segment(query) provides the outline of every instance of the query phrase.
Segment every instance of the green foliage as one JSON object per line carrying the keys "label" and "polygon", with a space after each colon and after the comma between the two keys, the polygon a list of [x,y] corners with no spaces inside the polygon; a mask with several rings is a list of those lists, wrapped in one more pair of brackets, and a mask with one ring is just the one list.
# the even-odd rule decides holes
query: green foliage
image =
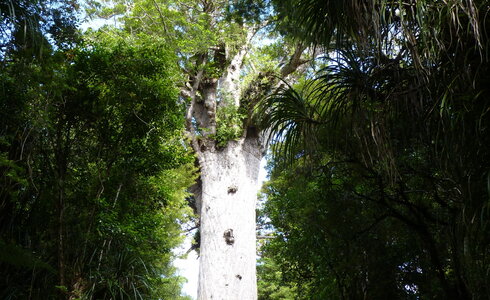
{"label": "green foliage", "polygon": [[488,42],[483,33],[490,25],[480,13],[487,10],[485,1],[453,1],[451,5],[430,1],[419,1],[412,5],[400,2],[376,1],[358,5],[357,1],[292,1],[277,2],[276,8],[284,18],[283,29],[305,42],[310,42],[331,51],[316,78],[296,87],[286,87],[262,103],[263,121],[274,133],[273,180],[267,191],[266,215],[277,230],[277,238],[266,247],[265,253],[280,266],[285,284],[305,288],[298,293],[310,299],[427,299],[486,299],[489,295],[489,252],[488,178],[490,161],[488,125],[490,121],[487,97],[489,79]]}
{"label": "green foliage", "polygon": [[[227,1],[200,2],[192,0],[178,1],[142,0],[131,3],[124,1],[86,1],[87,12],[91,15],[106,18],[118,15],[128,32],[149,34],[155,36],[164,36],[171,47],[184,56],[192,56],[198,53],[207,53],[211,47],[218,45],[226,45],[231,53],[235,52],[243,43],[245,37],[242,18],[237,15],[233,17],[230,9],[233,5]],[[229,18],[217,20],[215,16],[220,14]]]}
{"label": "green foliage", "polygon": [[172,263],[175,257],[171,250],[182,242],[180,226],[193,214],[185,201],[187,188],[195,179],[194,159],[181,139],[184,125],[182,105],[177,102],[178,92],[175,84],[181,80],[176,68],[176,57],[165,41],[142,35],[125,37],[122,31],[95,32],[77,47],[45,49],[42,59],[21,48],[11,47],[3,58],[0,73],[0,133],[0,176],[2,183],[0,190],[0,299],[52,299],[56,298],[95,299],[178,299],[183,278],[176,276]]}
{"label": "green foliage", "polygon": [[290,287],[283,279],[283,275],[281,271],[275,262],[271,259],[266,257],[262,257],[259,262],[257,267],[258,281],[257,280],[258,288],[258,300],[273,300],[275,299],[288,300],[298,299],[297,288],[296,286]]}
{"label": "green foliage", "polygon": [[270,12],[269,1],[249,0],[233,0],[228,2],[228,4],[226,7],[226,14],[228,20],[232,20],[238,23],[243,23],[248,22],[255,23],[259,22],[263,20],[267,17]]}
{"label": "green foliage", "polygon": [[243,134],[243,121],[248,116],[244,113],[237,107],[231,104],[225,105],[218,107],[216,117],[216,124],[217,122],[216,133],[214,137],[216,141],[218,147],[224,147],[230,141],[234,140],[238,140]]}
{"label": "green foliage", "polygon": [[245,44],[247,36],[246,35],[246,31],[242,24],[234,22],[225,22],[220,24],[219,35],[218,40],[220,44],[226,45],[228,52],[228,57],[233,57],[244,44]]}
{"label": "green foliage", "polygon": [[[267,200],[264,211],[276,231],[276,237],[264,246],[264,256],[274,261],[282,272],[282,286],[298,285],[296,299],[355,299],[367,297],[371,299],[411,299],[411,293],[403,288],[407,284],[413,284],[412,280],[420,275],[418,270],[423,270],[424,276],[417,285],[421,291],[434,284],[434,277],[428,274],[431,270],[419,242],[404,229],[401,223],[387,216],[386,212],[378,204],[364,196],[379,193],[374,180],[370,182],[364,182],[362,168],[352,170],[341,164],[320,164],[317,168],[304,167],[301,159],[293,168],[283,169],[276,165],[273,181],[266,186]],[[406,263],[411,265],[402,268]]]}
{"label": "green foliage", "polygon": [[[251,85],[252,81],[257,80],[257,75],[261,73],[265,74],[272,73],[279,76],[279,67],[278,62],[288,56],[287,49],[285,49],[282,42],[278,41],[269,45],[257,46],[252,47],[244,62],[245,75],[242,80],[242,86],[247,87]],[[265,85],[270,78],[261,78],[257,84]]]}

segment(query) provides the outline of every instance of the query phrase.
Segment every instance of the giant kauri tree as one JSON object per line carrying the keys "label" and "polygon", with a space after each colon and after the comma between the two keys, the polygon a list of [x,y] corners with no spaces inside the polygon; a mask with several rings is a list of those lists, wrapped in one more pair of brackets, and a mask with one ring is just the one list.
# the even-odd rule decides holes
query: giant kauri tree
{"label": "giant kauri tree", "polygon": [[[257,101],[278,87],[279,77],[286,78],[307,61],[302,58],[305,47],[300,44],[287,43],[278,38],[271,46],[260,49],[255,43],[260,40],[256,37],[271,29],[263,28],[274,23],[272,12],[263,1],[229,1],[219,0],[153,1],[135,1],[133,5],[112,7],[114,13],[121,13],[124,28],[133,34],[148,33],[168,40],[181,60],[179,64],[185,77],[181,84],[181,99],[187,106],[186,119],[187,137],[196,155],[196,162],[200,170],[200,176],[193,188],[195,210],[199,216],[200,260],[198,299],[256,299],[256,220],[255,216],[259,166],[265,150],[264,138],[260,127],[253,121],[253,110]],[[254,64],[252,52],[259,56],[264,65]]]}

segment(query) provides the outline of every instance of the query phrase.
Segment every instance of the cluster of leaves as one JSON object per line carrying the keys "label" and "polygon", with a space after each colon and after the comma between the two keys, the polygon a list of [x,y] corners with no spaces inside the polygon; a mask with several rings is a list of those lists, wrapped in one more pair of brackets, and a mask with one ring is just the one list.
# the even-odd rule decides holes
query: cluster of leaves
{"label": "cluster of leaves", "polygon": [[[264,257],[270,259],[277,265],[275,271],[283,274],[275,287],[274,293],[286,288],[297,287],[290,299],[360,299],[366,297],[370,299],[415,299],[421,296],[425,298],[438,297],[442,291],[438,285],[436,272],[433,268],[431,259],[426,247],[431,242],[418,240],[416,235],[401,220],[390,214],[377,197],[382,196],[391,199],[403,196],[404,191],[396,192],[378,182],[383,180],[360,164],[333,163],[326,157],[314,167],[304,165],[304,161],[300,160],[288,168],[274,167],[273,180],[264,188],[268,199],[263,211],[273,226],[275,238],[263,247]],[[259,269],[259,277],[271,276],[270,271]],[[444,209],[433,207],[433,214],[444,215]],[[401,202],[394,209],[407,213]],[[261,299],[282,299],[269,294]],[[420,196],[416,201],[431,201]],[[266,288],[271,289],[271,282],[267,282]],[[414,183],[412,187],[422,188]]]}
{"label": "cluster of leaves", "polygon": [[[78,7],[76,1],[67,1],[62,2],[55,0],[7,0],[0,3],[0,18],[2,21],[0,24],[0,56],[3,60],[6,54],[11,51],[17,51],[21,50],[35,56],[42,56],[49,53],[51,47],[49,43],[54,44],[59,47],[67,47],[74,44],[79,37],[75,34],[77,19],[71,12]],[[50,35],[49,42],[46,34]]]}
{"label": "cluster of leaves", "polygon": [[[249,18],[234,12],[239,6],[243,12],[244,5],[225,0],[213,1],[175,0],[170,1],[156,0],[145,0],[130,2],[123,0],[110,1],[106,0],[90,0],[85,3],[87,13],[91,16],[106,18],[114,17],[120,19],[128,30],[134,33],[141,33],[152,34],[156,36],[165,36],[173,48],[184,56],[208,52],[210,47],[222,44],[226,44],[231,52],[235,51],[237,47],[242,45],[245,37],[242,25]],[[226,20],[222,19],[217,22],[212,17],[219,14],[227,16]],[[252,4],[247,4],[247,9],[253,7],[263,7],[258,3]]]}
{"label": "cluster of leaves", "polygon": [[233,57],[246,42],[246,32],[244,28],[241,24],[234,22],[224,23],[220,24],[219,35],[219,43],[226,45],[229,57]]}
{"label": "cluster of leaves", "polygon": [[271,257],[282,273],[284,285],[301,287],[295,297],[301,299],[430,299],[485,299],[489,297],[490,226],[489,203],[490,180],[489,90],[488,37],[483,34],[490,25],[484,15],[488,9],[486,1],[420,1],[412,2],[374,1],[360,3],[356,1],[278,1],[276,8],[284,17],[283,30],[301,39],[325,48],[330,55],[316,78],[297,87],[286,87],[263,103],[264,121],[276,134],[275,154],[272,164],[272,182],[266,189],[268,201],[264,210],[278,234],[265,248],[265,255]]}
{"label": "cluster of leaves", "polygon": [[261,257],[257,267],[258,278],[257,282],[258,288],[258,299],[281,299],[286,300],[291,299],[297,299],[297,287],[295,283],[286,282],[283,278],[283,274],[278,265],[274,260],[268,257]]}
{"label": "cluster of leaves", "polygon": [[245,74],[242,79],[242,86],[247,87],[258,84],[261,85],[268,84],[264,82],[270,79],[266,77],[260,78],[262,82],[254,83],[252,85],[252,81],[257,80],[257,75],[260,74],[274,73],[275,76],[279,76],[279,62],[282,61],[289,56],[287,50],[282,41],[276,41],[271,44],[259,46],[254,45],[247,56],[244,63],[244,72]]}
{"label": "cluster of leaves", "polygon": [[[175,84],[179,79],[174,55],[164,41],[145,36],[125,37],[122,32],[96,33],[84,42],[78,44],[50,42],[47,37],[57,39],[40,28],[23,32],[26,39],[11,38],[2,57],[0,73],[0,299],[180,299],[180,287],[184,278],[177,277],[171,263],[175,256],[171,250],[182,242],[180,225],[192,214],[185,201],[186,191],[195,178],[194,159],[181,139],[184,123],[182,105],[177,103],[178,93]],[[44,46],[42,54],[25,45],[25,40],[35,40]],[[43,11],[47,19],[51,12]],[[77,35],[73,40],[82,40]]]}
{"label": "cluster of leaves", "polygon": [[241,24],[245,22],[252,22],[259,23],[265,19],[270,13],[270,1],[266,0],[231,0],[226,7],[226,14],[229,21],[233,20],[234,21]]}
{"label": "cluster of leaves", "polygon": [[225,147],[229,141],[238,140],[243,134],[243,125],[244,119],[248,116],[240,108],[234,105],[230,104],[226,104],[218,107],[216,115],[216,124],[217,122],[216,133],[214,138],[218,147]]}

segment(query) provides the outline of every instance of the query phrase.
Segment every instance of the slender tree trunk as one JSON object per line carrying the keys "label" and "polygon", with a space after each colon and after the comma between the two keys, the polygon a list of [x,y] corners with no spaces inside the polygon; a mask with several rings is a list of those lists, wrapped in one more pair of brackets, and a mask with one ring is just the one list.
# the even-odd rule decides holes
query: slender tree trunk
{"label": "slender tree trunk", "polygon": [[198,300],[221,299],[225,300],[238,299],[257,299],[256,274],[256,229],[255,214],[258,185],[258,175],[262,153],[257,137],[249,137],[236,142],[230,142],[225,149],[205,152],[200,156],[202,188],[201,225],[201,247]]}
{"label": "slender tree trunk", "polygon": [[65,286],[65,267],[64,246],[65,248],[64,241],[64,205],[63,184],[61,179],[60,182],[60,190],[58,196],[58,209],[57,207],[58,213],[58,261],[59,283],[60,286]]}

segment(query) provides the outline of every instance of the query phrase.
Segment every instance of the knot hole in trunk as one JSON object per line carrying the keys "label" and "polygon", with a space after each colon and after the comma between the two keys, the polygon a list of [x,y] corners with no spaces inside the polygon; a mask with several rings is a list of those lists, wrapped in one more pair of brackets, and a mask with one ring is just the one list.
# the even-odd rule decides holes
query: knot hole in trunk
{"label": "knot hole in trunk", "polygon": [[235,239],[233,233],[233,229],[228,229],[224,232],[223,236],[227,245],[233,245],[235,241]]}
{"label": "knot hole in trunk", "polygon": [[238,188],[236,185],[232,185],[228,187],[228,194],[235,194],[237,192]]}

